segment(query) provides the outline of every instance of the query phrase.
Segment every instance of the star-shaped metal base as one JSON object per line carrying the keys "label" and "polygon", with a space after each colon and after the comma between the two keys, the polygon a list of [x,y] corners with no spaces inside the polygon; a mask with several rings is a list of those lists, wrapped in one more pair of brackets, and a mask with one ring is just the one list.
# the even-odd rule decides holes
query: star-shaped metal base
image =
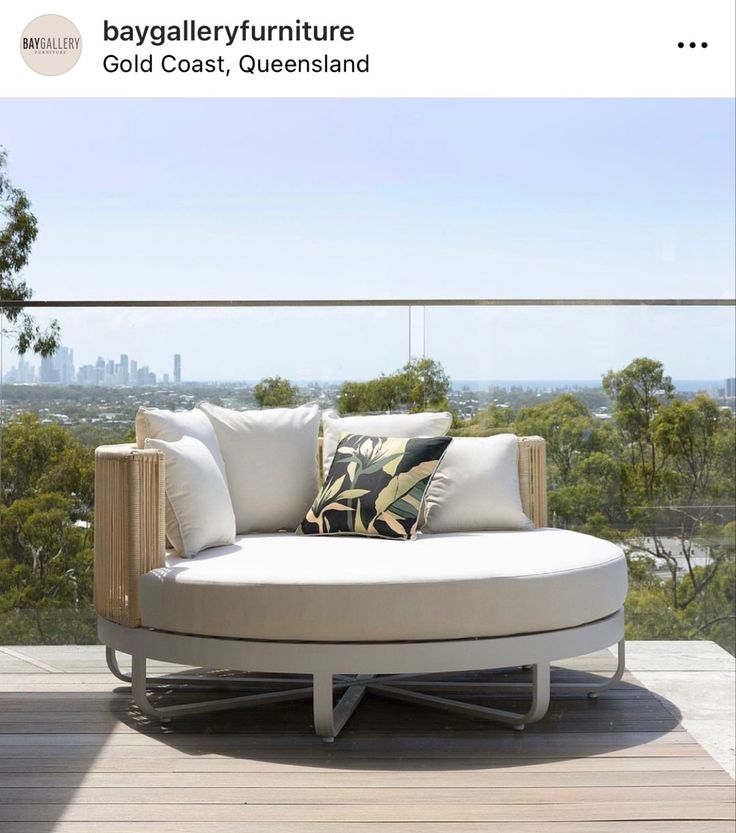
{"label": "star-shaped metal base", "polygon": [[[580,691],[592,698],[619,682],[624,672],[624,640],[618,642],[618,662],[613,676],[598,684],[585,683],[552,683],[549,662],[539,662],[529,667],[532,680],[520,682],[493,681],[469,682],[438,678],[437,674],[345,675],[325,673],[297,677],[256,675],[236,676],[212,672],[147,678],[146,673],[146,658],[133,656],[132,674],[121,673],[114,649],[107,648],[108,667],[115,676],[131,685],[135,703],[144,714],[168,722],[174,718],[195,714],[307,699],[313,699],[315,733],[326,742],[333,742],[367,693],[386,698],[438,709],[471,718],[487,720],[509,725],[516,730],[523,730],[526,724],[540,720],[547,713],[551,692],[556,691]],[[204,691],[231,689],[267,689],[234,697],[167,706],[153,705],[149,699],[148,690]],[[452,698],[449,694],[515,693],[530,690],[531,702],[527,712],[519,713]]]}

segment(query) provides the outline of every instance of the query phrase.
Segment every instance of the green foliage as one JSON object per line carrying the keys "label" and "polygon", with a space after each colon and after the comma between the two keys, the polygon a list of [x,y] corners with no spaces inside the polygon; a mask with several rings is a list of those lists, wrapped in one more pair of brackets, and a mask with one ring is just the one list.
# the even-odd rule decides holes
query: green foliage
{"label": "green foliage", "polygon": [[399,410],[403,404],[403,396],[400,381],[395,374],[391,376],[383,376],[367,382],[346,382],[341,386],[338,396],[338,409],[341,414],[388,412]]}
{"label": "green foliage", "polygon": [[440,411],[447,409],[451,382],[449,377],[440,363],[428,358],[413,359],[405,365],[399,373],[399,378],[403,387],[405,399],[412,412],[418,412],[430,410]]}
{"label": "green foliage", "polygon": [[70,435],[85,447],[94,449],[101,445],[123,443],[133,443],[136,439],[134,426],[127,429],[115,428],[99,425],[77,424],[70,426],[66,429]]}
{"label": "green foliage", "polygon": [[724,494],[732,484],[733,447],[734,432],[729,430],[731,418],[719,409],[716,403],[707,396],[699,394],[693,400],[686,402],[677,400],[659,409],[652,423],[652,434],[654,443],[664,457],[670,461],[677,478],[672,478],[671,485],[675,491],[690,501],[697,495],[713,491]]}
{"label": "green foliage", "polygon": [[42,425],[36,415],[27,413],[5,427],[3,434],[2,474],[3,502],[8,505],[22,498],[47,493],[56,493],[72,497],[74,510],[82,517],[91,507],[93,499],[94,461],[93,450],[84,446],[73,438],[69,431],[55,424]]}
{"label": "green foliage", "polygon": [[341,414],[390,412],[407,410],[411,412],[418,412],[428,410],[446,410],[448,406],[448,398],[451,384],[448,376],[439,362],[426,358],[412,360],[392,374],[365,382],[346,382],[341,386],[338,396],[338,409]]}
{"label": "green foliage", "polygon": [[495,405],[491,405],[483,411],[479,412],[471,422],[467,423],[463,421],[459,425],[453,424],[453,428],[450,433],[454,436],[490,436],[502,433],[514,433],[514,412],[509,408],[505,408]]}
{"label": "green foliage", "polygon": [[[0,146],[0,215],[6,223],[0,227],[0,301],[28,301],[32,296],[32,290],[19,275],[27,264],[38,231],[37,219],[31,211],[30,201],[23,191],[12,184],[6,173],[7,152]],[[52,355],[59,345],[59,327],[56,321],[52,322],[48,329],[42,330],[21,306],[4,309],[4,314],[9,324],[7,332],[14,335],[17,353],[24,354],[30,350],[44,356]]]}
{"label": "green foliage", "polygon": [[[549,508],[558,526],[581,529],[584,525],[589,532],[591,522],[599,530],[605,527],[613,528],[621,515],[619,464],[611,455],[603,451],[594,451],[578,460],[573,474],[567,482],[549,491]],[[610,533],[602,537],[613,537]]]}
{"label": "green foliage", "polygon": [[287,380],[279,376],[263,378],[259,383],[254,386],[253,393],[256,400],[261,407],[271,408],[272,407],[293,407],[297,404],[298,398],[298,389]]}
{"label": "green foliage", "polygon": [[629,489],[637,494],[637,500],[652,500],[660,483],[662,459],[655,442],[653,428],[659,408],[674,397],[674,387],[670,377],[665,375],[662,363],[648,358],[637,358],[619,372],[610,371],[603,376],[602,382],[604,390],[613,400],[616,425],[621,435],[624,446],[628,451],[629,466],[626,473]]}
{"label": "green foliage", "polygon": [[[3,433],[2,476],[3,499],[0,511],[0,642],[95,641],[89,613],[92,593],[93,538],[92,515],[94,473],[93,450],[82,445],[60,426],[42,424],[35,415],[26,414],[6,426]],[[60,615],[59,611],[77,611],[79,616]]]}
{"label": "green foliage", "polygon": [[585,454],[591,452],[595,446],[594,421],[584,403],[571,394],[563,394],[547,404],[520,409],[515,420],[516,433],[524,435],[545,437],[546,443],[547,455],[555,476],[553,486],[563,486],[572,483],[575,470]]}

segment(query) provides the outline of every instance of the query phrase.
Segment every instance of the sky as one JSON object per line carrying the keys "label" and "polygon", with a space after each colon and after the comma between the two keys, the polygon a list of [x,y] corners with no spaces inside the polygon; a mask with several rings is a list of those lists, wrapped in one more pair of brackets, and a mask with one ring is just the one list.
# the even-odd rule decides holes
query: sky
{"label": "sky", "polygon": [[[735,262],[734,101],[730,100],[246,100],[118,100],[0,100],[0,142],[9,152],[9,176],[27,192],[39,221],[39,236],[24,276],[39,299],[517,297],[733,297]],[[63,342],[74,349],[77,365],[125,353],[160,373],[172,370],[172,353],[180,352],[184,379],[255,379],[275,372],[297,379],[363,378],[397,368],[409,357],[409,315],[406,309],[59,311]],[[431,308],[426,313],[424,348],[456,378],[595,378],[643,353],[662,360],[673,377],[718,379],[733,374],[734,322],[732,309],[609,309]],[[6,367],[16,361],[5,346]]]}

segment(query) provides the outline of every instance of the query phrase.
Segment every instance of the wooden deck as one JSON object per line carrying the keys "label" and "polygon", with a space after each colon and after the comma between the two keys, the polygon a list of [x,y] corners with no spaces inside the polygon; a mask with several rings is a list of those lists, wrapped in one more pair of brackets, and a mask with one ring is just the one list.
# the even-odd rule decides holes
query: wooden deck
{"label": "wooden deck", "polygon": [[[627,674],[620,686],[593,702],[578,696],[557,696],[546,719],[523,733],[399,703],[367,698],[334,745],[326,746],[311,734],[310,707],[303,703],[184,719],[165,729],[137,713],[120,683],[107,672],[100,647],[0,648],[0,832],[9,833],[317,833],[529,833],[734,833],[734,781],[681,727],[669,708]],[[584,680],[586,674],[613,669],[613,656],[606,652],[561,664],[556,679]]]}

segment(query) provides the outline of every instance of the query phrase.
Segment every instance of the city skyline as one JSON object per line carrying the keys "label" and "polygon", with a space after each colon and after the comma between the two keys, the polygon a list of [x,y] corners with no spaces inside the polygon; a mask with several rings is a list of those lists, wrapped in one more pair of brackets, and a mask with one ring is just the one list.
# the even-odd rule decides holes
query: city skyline
{"label": "city skyline", "polygon": [[[38,367],[30,363],[26,357],[20,357],[18,365],[9,367],[0,378],[0,384],[85,385],[117,387],[178,386],[182,384],[255,383],[264,377],[230,379],[198,378],[183,380],[181,374],[182,361],[180,352],[172,355],[173,373],[157,374],[149,370],[148,365],[138,366],[138,362],[121,353],[119,362],[99,356],[95,364],[86,364],[74,369],[74,349],[62,344],[53,356],[40,359]],[[545,390],[586,388],[600,385],[600,378],[580,379],[559,377],[546,379],[534,378],[509,378],[481,379],[465,378],[451,379],[452,389],[476,391],[492,385],[504,386],[525,385],[532,389]],[[693,393],[701,390],[717,398],[728,400],[736,398],[736,377],[705,377],[694,379],[672,379],[682,393]],[[333,386],[343,383],[346,379],[289,378],[292,382],[304,385],[318,385]],[[49,367],[59,374],[56,379],[49,375]]]}
{"label": "city skyline", "polygon": [[171,382],[175,385],[181,384],[181,357],[179,353],[173,354],[172,366],[174,373],[164,372],[159,375],[125,353],[119,354],[119,361],[98,356],[95,364],[87,363],[75,368],[74,359],[74,349],[62,344],[51,356],[39,357],[39,365],[32,364],[27,356],[20,356],[17,364],[3,371],[0,383],[12,384],[17,383],[24,384],[71,385],[75,384],[114,387],[141,387],[159,384],[167,385]]}

